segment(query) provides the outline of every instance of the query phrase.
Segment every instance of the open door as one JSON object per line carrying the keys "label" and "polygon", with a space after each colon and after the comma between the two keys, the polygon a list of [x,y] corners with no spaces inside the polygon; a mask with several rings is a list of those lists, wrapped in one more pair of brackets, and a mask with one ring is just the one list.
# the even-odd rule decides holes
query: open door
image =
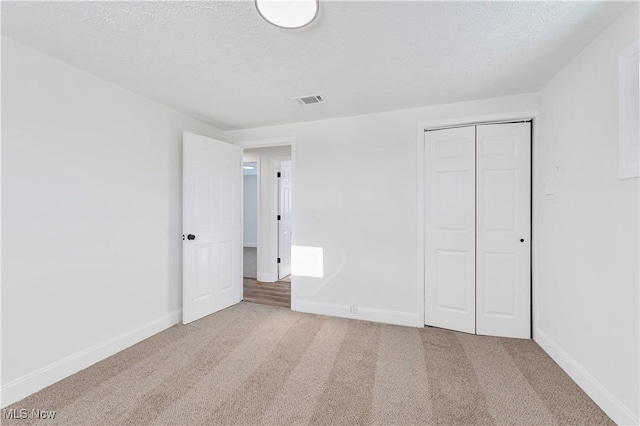
{"label": "open door", "polygon": [[183,324],[188,323],[240,302],[242,295],[242,226],[240,210],[242,157],[240,148],[234,145],[184,131],[183,139]]}
{"label": "open door", "polygon": [[278,279],[282,279],[291,274],[291,199],[292,195],[291,186],[291,173],[292,165],[291,161],[280,161],[279,194],[279,210],[278,233],[278,257],[279,261],[278,268]]}

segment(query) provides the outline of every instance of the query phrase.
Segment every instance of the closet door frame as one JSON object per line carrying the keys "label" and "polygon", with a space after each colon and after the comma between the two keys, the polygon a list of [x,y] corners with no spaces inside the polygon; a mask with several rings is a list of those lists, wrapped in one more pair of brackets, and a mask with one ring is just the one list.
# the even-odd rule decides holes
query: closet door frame
{"label": "closet door frame", "polygon": [[[451,119],[422,121],[417,124],[416,135],[416,144],[417,180],[416,184],[417,230],[416,236],[417,258],[418,293],[416,299],[416,309],[415,326],[421,328],[425,327],[425,199],[425,132],[428,130],[488,124],[497,124],[503,122],[532,121],[532,133],[531,142],[532,150],[531,181],[536,182],[536,171],[534,165],[536,154],[536,133],[538,110],[524,110],[511,112],[463,117]],[[534,201],[537,189],[532,185],[531,208],[532,212],[531,221],[532,226],[531,239],[531,268],[532,276],[531,285],[532,299],[531,321],[532,337],[535,338],[536,310],[537,303],[535,290],[536,286],[535,276],[536,252],[537,206]]]}

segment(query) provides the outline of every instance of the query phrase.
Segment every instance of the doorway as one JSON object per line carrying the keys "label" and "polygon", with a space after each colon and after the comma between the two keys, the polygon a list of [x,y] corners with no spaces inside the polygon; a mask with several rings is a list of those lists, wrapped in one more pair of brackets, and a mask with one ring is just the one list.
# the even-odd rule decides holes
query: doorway
{"label": "doorway", "polygon": [[259,148],[246,148],[243,153],[243,228],[244,232],[243,243],[243,300],[250,302],[287,308],[291,308],[291,292],[290,265],[292,237],[292,199],[293,195],[292,186],[293,182],[291,145],[284,145]]}
{"label": "doorway", "polygon": [[243,277],[257,279],[257,236],[258,214],[258,161],[243,162]]}

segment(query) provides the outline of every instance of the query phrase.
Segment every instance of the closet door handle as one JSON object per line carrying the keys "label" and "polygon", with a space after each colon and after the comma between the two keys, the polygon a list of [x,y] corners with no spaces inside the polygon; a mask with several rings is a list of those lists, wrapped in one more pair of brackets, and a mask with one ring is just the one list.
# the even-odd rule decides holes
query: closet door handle
{"label": "closet door handle", "polygon": [[524,242],[525,241],[522,237],[520,240],[520,242]]}
{"label": "closet door handle", "polygon": [[195,240],[196,236],[192,234],[188,234],[187,239],[190,240]]}

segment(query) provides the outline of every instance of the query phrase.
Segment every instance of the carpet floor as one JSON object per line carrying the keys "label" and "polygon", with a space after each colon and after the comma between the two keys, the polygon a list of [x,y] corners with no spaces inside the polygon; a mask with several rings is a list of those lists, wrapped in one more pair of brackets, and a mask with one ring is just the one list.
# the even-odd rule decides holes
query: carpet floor
{"label": "carpet floor", "polygon": [[9,407],[23,409],[56,410],[54,420],[3,420],[2,424],[202,424],[269,425],[324,424],[328,425],[373,424],[386,425],[469,424],[614,424],[533,341],[476,336],[433,328],[418,329],[299,313],[279,308],[244,302],[190,324],[175,326],[51,386]]}

